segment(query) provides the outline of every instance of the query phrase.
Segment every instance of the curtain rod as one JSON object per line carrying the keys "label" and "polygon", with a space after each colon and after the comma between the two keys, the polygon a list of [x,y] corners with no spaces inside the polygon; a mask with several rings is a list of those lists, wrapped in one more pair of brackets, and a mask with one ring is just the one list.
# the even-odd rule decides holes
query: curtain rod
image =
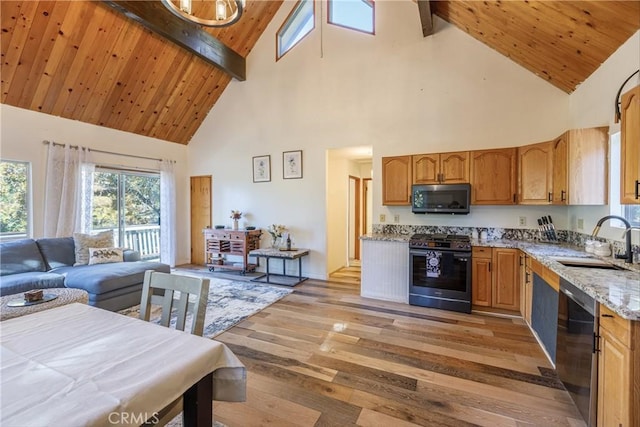
{"label": "curtain rod", "polygon": [[[135,158],[150,160],[157,161],[169,161],[176,164],[176,160],[166,160],[162,159],[136,155],[129,154],[125,154],[114,152],[89,148],[87,149],[93,152],[112,155]],[[64,147],[66,144],[62,144],[45,140],[44,139],[43,144],[47,145],[52,144],[55,146],[60,146]],[[78,149],[79,146],[70,145],[69,147],[73,149]]]}

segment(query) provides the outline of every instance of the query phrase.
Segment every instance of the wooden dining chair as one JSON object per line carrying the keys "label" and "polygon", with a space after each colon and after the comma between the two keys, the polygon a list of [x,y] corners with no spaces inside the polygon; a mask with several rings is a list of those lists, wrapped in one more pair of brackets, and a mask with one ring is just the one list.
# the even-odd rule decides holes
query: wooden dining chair
{"label": "wooden dining chair", "polygon": [[[140,319],[149,321],[151,313],[151,305],[162,305],[160,324],[169,328],[173,310],[176,317],[176,329],[184,331],[187,314],[191,312],[192,320],[190,333],[201,336],[203,335],[204,323],[210,283],[209,279],[177,275],[149,270],[145,272],[140,308]],[[176,300],[175,291],[180,292],[180,296]]]}
{"label": "wooden dining chair", "polygon": [[[192,313],[191,333],[202,337],[210,283],[209,279],[184,276],[149,270],[145,272],[140,308],[140,319],[147,321],[150,319],[152,305],[162,305],[160,324],[169,328],[173,309],[175,307],[176,323],[176,329],[184,331],[187,314]],[[183,409],[183,398],[179,397],[160,411],[148,422],[143,424],[144,427],[157,427],[164,426],[179,414]],[[174,295],[177,290],[181,295],[176,299]]]}

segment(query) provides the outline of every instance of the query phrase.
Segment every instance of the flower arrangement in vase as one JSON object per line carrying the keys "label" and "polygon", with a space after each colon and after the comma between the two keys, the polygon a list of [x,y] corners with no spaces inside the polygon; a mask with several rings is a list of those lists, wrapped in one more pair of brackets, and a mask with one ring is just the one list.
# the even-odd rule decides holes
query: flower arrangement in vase
{"label": "flower arrangement in vase", "polygon": [[276,224],[272,224],[267,227],[267,231],[271,236],[272,242],[272,246],[273,248],[277,248],[277,239],[282,237],[283,233],[286,231],[286,227],[284,225]]}
{"label": "flower arrangement in vase", "polygon": [[231,214],[230,217],[233,221],[233,230],[238,230],[238,222],[239,220],[242,216],[242,212],[241,212],[237,210],[231,210]]}

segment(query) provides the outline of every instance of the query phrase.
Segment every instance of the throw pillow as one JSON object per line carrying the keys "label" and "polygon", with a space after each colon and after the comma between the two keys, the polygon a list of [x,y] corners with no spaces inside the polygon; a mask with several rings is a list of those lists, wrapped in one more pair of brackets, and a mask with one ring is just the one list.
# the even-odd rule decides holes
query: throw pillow
{"label": "throw pillow", "polygon": [[109,230],[93,235],[78,233],[73,234],[75,249],[75,262],[74,266],[87,265],[89,261],[89,248],[106,248],[113,247],[113,230]]}
{"label": "throw pillow", "polygon": [[89,265],[98,264],[119,262],[123,262],[123,249],[110,247],[111,248],[89,248]]}

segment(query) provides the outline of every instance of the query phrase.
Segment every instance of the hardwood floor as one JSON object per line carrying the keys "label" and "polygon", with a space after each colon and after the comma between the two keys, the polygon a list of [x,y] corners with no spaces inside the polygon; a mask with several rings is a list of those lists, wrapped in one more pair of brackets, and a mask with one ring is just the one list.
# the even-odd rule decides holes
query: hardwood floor
{"label": "hardwood floor", "polygon": [[478,315],[468,315],[363,298],[359,297],[359,285],[348,282],[308,280],[295,288],[295,292],[215,338],[228,345],[248,368],[248,400],[243,403],[214,402],[214,418],[228,426],[472,426],[584,426],[579,414],[526,325],[521,320]]}

